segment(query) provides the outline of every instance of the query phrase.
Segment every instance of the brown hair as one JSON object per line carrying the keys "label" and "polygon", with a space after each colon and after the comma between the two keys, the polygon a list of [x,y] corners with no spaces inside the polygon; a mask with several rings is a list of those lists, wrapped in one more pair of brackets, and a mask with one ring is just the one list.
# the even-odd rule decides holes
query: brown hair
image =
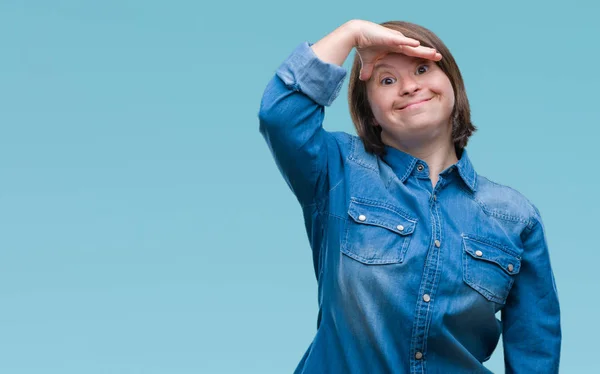
{"label": "brown hair", "polygon": [[[455,104],[451,115],[452,121],[452,137],[457,154],[460,158],[461,151],[467,144],[469,138],[476,129],[470,119],[470,108],[463,80],[457,64],[447,47],[433,32],[419,25],[403,21],[388,21],[379,25],[401,32],[404,36],[418,40],[422,46],[434,48],[442,55],[442,60],[435,62],[448,77],[452,85],[455,97]],[[362,140],[367,152],[382,155],[386,152],[381,138],[381,126],[372,126],[374,118],[367,97],[367,91],[366,82],[359,80],[361,65],[360,57],[356,52],[354,59],[349,81],[348,96],[351,117],[358,135]]]}

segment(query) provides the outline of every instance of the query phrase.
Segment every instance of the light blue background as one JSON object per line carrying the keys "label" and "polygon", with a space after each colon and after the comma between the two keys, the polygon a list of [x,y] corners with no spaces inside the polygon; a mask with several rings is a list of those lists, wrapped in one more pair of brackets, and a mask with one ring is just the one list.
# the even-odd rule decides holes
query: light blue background
{"label": "light blue background", "polygon": [[[263,90],[278,66],[301,41],[316,41],[350,18],[381,22],[397,18],[422,24],[438,34],[450,48],[462,71],[478,131],[467,148],[478,172],[521,191],[540,208],[545,223],[562,309],[563,335],[562,373],[592,372],[597,366],[599,262],[598,143],[600,121],[598,60],[599,8],[591,2],[505,1],[501,2],[385,1],[221,2],[203,5],[198,1],[1,1],[0,10],[0,373],[291,373],[315,334],[317,310],[316,283],[300,209],[279,173],[258,130],[258,107]],[[339,98],[327,112],[325,128],[354,132],[347,109],[346,84]],[[504,371],[500,348],[486,366],[496,372]]]}

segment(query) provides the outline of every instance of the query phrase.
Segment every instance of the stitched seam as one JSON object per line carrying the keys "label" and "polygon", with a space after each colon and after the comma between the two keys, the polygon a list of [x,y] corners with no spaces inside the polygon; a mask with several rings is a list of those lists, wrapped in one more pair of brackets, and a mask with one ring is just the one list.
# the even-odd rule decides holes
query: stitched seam
{"label": "stitched seam", "polygon": [[[419,348],[418,343],[418,339],[419,325],[420,321],[424,319],[425,324],[427,321],[427,313],[424,317],[422,314],[422,301],[421,296],[424,292],[423,287],[426,283],[424,284],[421,278],[421,283],[419,287],[419,294],[417,295],[416,314],[413,323],[412,335],[411,344],[411,355],[412,353],[411,361],[413,360],[415,351],[418,350],[425,352],[424,347],[425,347],[427,338],[424,330],[422,339],[423,339],[422,345]],[[431,226],[429,248],[432,248],[435,235],[435,228],[433,224]],[[425,259],[425,264],[427,264],[427,259],[429,256],[427,255]],[[430,213],[432,217],[432,222],[435,222],[433,215]],[[426,306],[429,308],[429,305]]]}
{"label": "stitched seam", "polygon": [[525,228],[528,232],[528,233],[532,232],[535,227],[536,226],[540,223],[539,222],[537,219],[533,219],[533,218],[529,220],[529,222]]}
{"label": "stitched seam", "polygon": [[488,239],[485,239],[477,236],[463,235],[463,239],[465,239],[475,241],[483,244],[492,246],[516,258],[517,259],[521,260],[521,256],[511,250],[507,247],[495,242]]}
{"label": "stitched seam", "polygon": [[333,187],[330,188],[328,192],[331,192],[337,187],[344,181],[343,177],[341,180],[340,178],[340,181],[336,183]]}
{"label": "stitched seam", "polygon": [[[488,299],[504,304],[506,301],[506,297],[503,298],[497,295],[493,292],[482,286],[473,282],[472,286],[478,289],[482,290],[489,295]],[[511,279],[510,278],[508,285],[504,287],[504,290],[507,294],[507,292],[513,284],[513,280]]]}
{"label": "stitched seam", "polygon": [[466,283],[477,291],[488,300],[496,302],[503,304],[506,300],[501,298],[497,296],[492,292],[481,286],[475,283],[473,279],[469,277],[469,261],[475,261],[465,253],[463,253],[464,267],[463,278]]}
{"label": "stitched seam", "polygon": [[327,213],[328,215],[336,218],[341,220],[345,220],[345,217],[340,216],[334,213],[328,212]]}
{"label": "stitched seam", "polygon": [[477,203],[487,215],[504,220],[505,221],[522,223],[527,225],[531,221],[528,219],[524,219],[517,216],[513,216],[496,211],[491,210],[482,202],[476,198],[470,191],[466,190],[463,186],[459,185],[458,187],[467,193],[468,197]]}
{"label": "stitched seam", "polygon": [[518,268],[513,269],[513,273],[509,272],[505,270],[503,265],[496,261],[488,258],[478,257],[474,256],[470,251],[466,251],[469,255],[470,258],[476,261],[481,261],[497,265],[500,268],[506,273],[510,275],[513,275],[518,274],[515,270],[515,269],[520,270],[520,264]]}
{"label": "stitched seam", "polygon": [[439,239],[441,243],[444,243],[444,239],[445,240],[442,235],[443,235],[442,222],[439,212],[438,205],[434,203],[434,204],[436,208],[436,210],[435,210],[438,217],[439,226],[440,232],[440,239]]}
{"label": "stitched seam", "polygon": [[[529,207],[534,213],[536,210],[531,202],[522,194],[517,190],[509,186],[500,184],[500,183],[495,182],[486,177],[481,177],[484,178],[490,183],[501,188],[505,188],[510,190],[514,192],[518,195],[523,198]],[[527,223],[531,222],[528,218]]]}
{"label": "stitched seam", "polygon": [[[399,255],[395,252],[391,254],[391,258],[381,257],[377,257],[368,259],[356,252],[350,249],[352,247],[349,243],[349,239],[350,225],[346,224],[346,232],[343,244],[341,250],[341,252],[347,256],[365,264],[375,264],[379,265],[384,264],[394,264],[403,262],[403,256],[401,252]],[[403,240],[403,248],[410,239],[409,236],[400,236],[401,240]],[[379,256],[379,251],[375,254]]]}
{"label": "stitched seam", "polygon": [[413,158],[410,165],[409,166],[404,174],[401,179],[401,181],[405,181],[408,177],[412,171],[417,161]]}
{"label": "stitched seam", "polygon": [[393,205],[380,201],[363,198],[352,197],[350,202],[354,202],[360,205],[364,205],[383,208],[388,210],[401,216],[407,220],[413,223],[417,223],[418,219],[411,216],[403,210]]}
{"label": "stitched seam", "polygon": [[[351,160],[360,165],[371,170],[376,171],[376,168],[373,166],[364,162],[361,158],[356,158],[355,155],[359,152],[357,151],[359,138],[352,137],[351,139],[352,143],[352,151],[350,155],[348,157],[349,160]],[[366,156],[369,157],[369,155]]]}
{"label": "stitched seam", "polygon": [[[432,283],[432,288],[430,296],[432,298],[428,304],[427,315],[430,317],[426,319],[426,325],[424,333],[424,345],[423,343],[424,350],[422,351],[427,352],[427,347],[428,339],[427,339],[431,324],[431,316],[429,316],[430,310],[433,307],[432,304],[435,300],[436,295],[438,287],[438,277],[440,274],[439,268],[440,270],[441,260],[440,262],[441,257],[442,245],[437,250],[437,258],[436,265],[433,282]],[[444,241],[442,235],[443,230],[442,227],[442,221],[439,212],[438,206],[434,204],[435,208],[435,212],[438,218],[440,238],[439,239],[443,246]]]}
{"label": "stitched seam", "polygon": [[400,231],[392,224],[386,221],[376,220],[377,219],[372,219],[368,222],[356,221],[353,216],[351,216],[356,223],[360,225],[363,225],[381,227],[387,229],[393,232],[402,236],[406,236],[413,233],[414,229],[414,226],[412,227],[413,231],[406,230]]}

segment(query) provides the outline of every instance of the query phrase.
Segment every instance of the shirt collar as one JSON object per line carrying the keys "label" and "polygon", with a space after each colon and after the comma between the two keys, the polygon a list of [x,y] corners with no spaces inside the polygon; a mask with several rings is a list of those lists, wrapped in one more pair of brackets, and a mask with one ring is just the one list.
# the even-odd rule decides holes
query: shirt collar
{"label": "shirt collar", "polygon": [[[420,171],[429,176],[427,164],[423,161],[409,154],[387,145],[385,145],[385,154],[382,158],[384,162],[390,166],[403,184],[409,176],[410,176],[417,165],[423,165],[424,169]],[[477,188],[477,176],[472,164],[467,154],[467,150],[463,148],[462,153],[459,157],[459,161],[445,171],[450,172],[456,167],[461,178],[471,191],[475,192]]]}
{"label": "shirt collar", "polygon": [[463,148],[462,151],[462,155],[459,156],[460,158],[456,165],[459,172],[459,174],[465,183],[474,193],[477,189],[477,175],[473,166],[467,154],[467,150]]}

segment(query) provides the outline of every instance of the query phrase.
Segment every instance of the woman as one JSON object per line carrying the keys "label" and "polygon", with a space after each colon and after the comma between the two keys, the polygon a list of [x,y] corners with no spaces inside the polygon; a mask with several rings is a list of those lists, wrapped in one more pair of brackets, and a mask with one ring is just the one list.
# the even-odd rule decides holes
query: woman
{"label": "woman", "polygon": [[[284,178],[301,204],[312,252],[319,293],[318,329],[315,338],[296,369],[296,373],[489,373],[482,363],[490,358],[502,334],[506,372],[553,373],[558,371],[561,336],[558,298],[539,210],[517,191],[493,182],[476,173],[465,148],[474,128],[460,71],[444,43],[428,29],[406,22],[388,22],[380,25],[360,20],[349,21],[313,45],[302,43],[279,68],[265,90],[260,109],[260,129]],[[341,66],[353,48],[357,50],[350,75],[349,106],[358,136],[323,130],[324,107],[330,105],[337,95],[347,72]]]}

